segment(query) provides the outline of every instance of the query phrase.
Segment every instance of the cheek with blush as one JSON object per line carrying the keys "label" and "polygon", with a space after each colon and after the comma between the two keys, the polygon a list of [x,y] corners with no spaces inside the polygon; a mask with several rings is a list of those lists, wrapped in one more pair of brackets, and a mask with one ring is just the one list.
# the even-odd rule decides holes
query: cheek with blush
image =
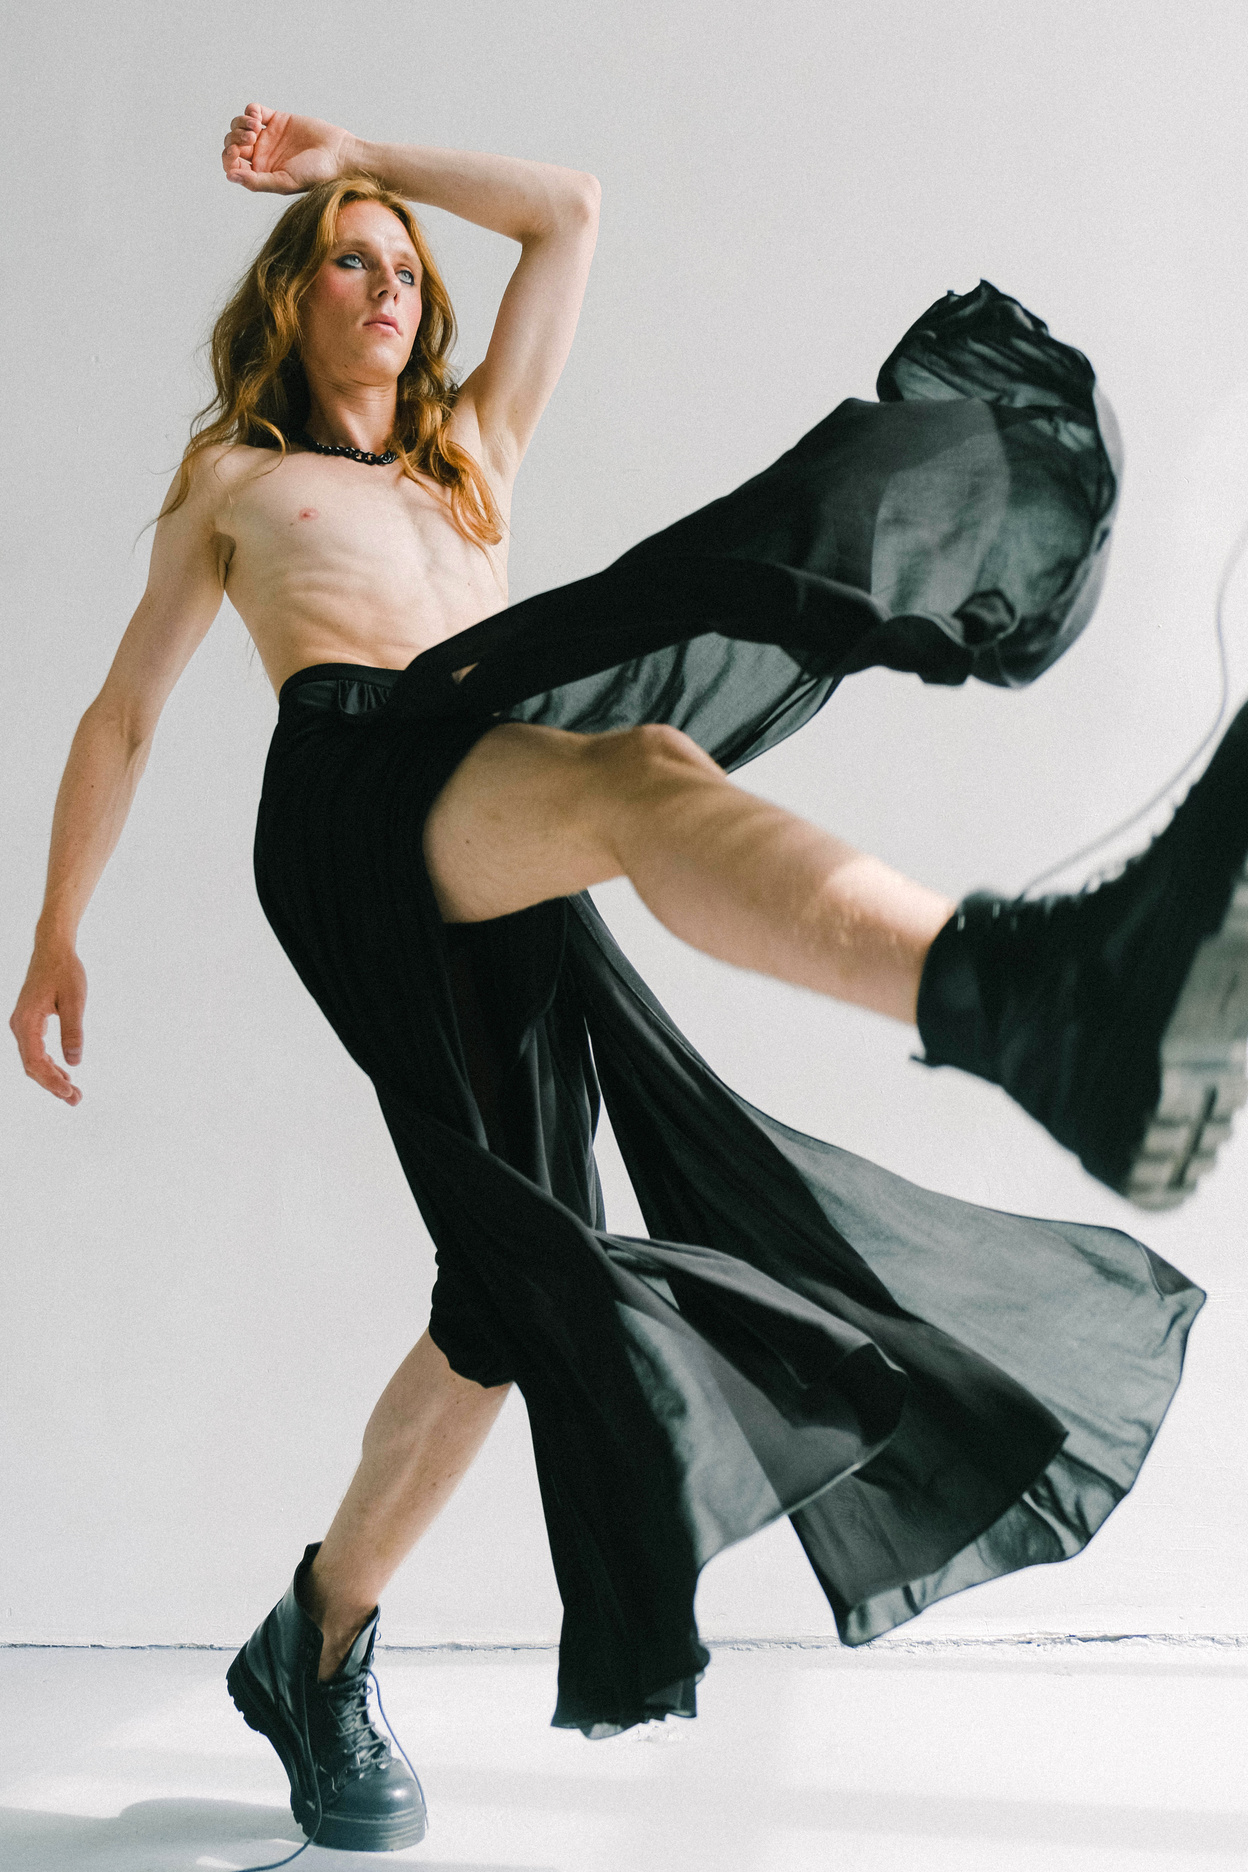
{"label": "cheek with blush", "polygon": [[317,275],[301,303],[299,318],[305,354],[315,355],[326,348],[336,350],[355,324],[360,308],[361,294],[357,276],[341,269],[327,268]]}
{"label": "cheek with blush", "polygon": [[420,298],[418,294],[409,298],[405,296],[400,315],[403,331],[411,334],[406,352],[400,370],[405,369],[418,348],[417,342],[422,309]]}
{"label": "cheek with blush", "polygon": [[326,267],[315,277],[303,303],[304,315],[335,324],[346,323],[355,317],[365,300],[361,273],[334,267]]}

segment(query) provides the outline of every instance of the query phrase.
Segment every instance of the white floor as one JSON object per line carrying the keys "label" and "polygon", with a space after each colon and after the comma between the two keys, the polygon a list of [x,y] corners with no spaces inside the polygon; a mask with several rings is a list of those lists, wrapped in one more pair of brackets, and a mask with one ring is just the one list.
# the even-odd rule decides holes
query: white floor
{"label": "white floor", "polygon": [[[1113,1643],[895,1644],[855,1653],[825,1648],[716,1648],[695,1721],[655,1725],[597,1745],[552,1729],[554,1653],[382,1653],[379,1672],[388,1716],[423,1777],[432,1827],[423,1845],[386,1859],[310,1848],[296,1863],[305,1871],[411,1863],[436,1872],[806,1872],[1120,1872],[1248,1866],[1248,1647],[1138,1640]],[[228,1656],[217,1651],[0,1650],[0,1866],[7,1872],[222,1872],[280,1858],[298,1842],[277,1757],[235,1715],[222,1683]]]}

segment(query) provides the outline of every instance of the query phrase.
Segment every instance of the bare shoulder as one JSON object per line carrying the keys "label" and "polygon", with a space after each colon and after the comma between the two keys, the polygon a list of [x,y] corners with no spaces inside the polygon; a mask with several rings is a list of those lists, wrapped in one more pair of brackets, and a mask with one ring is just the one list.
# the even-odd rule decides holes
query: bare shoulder
{"label": "bare shoulder", "polygon": [[162,513],[162,526],[181,517],[183,525],[228,534],[228,518],[240,495],[255,478],[279,465],[282,458],[278,451],[238,444],[214,444],[195,453],[186,465],[186,490],[184,498],[173,505],[181,484],[181,469],[170,487]]}

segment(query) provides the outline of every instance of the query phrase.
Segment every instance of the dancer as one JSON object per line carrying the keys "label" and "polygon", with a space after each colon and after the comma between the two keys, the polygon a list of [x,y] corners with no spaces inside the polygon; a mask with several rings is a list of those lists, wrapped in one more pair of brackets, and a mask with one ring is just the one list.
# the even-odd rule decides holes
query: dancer
{"label": "dancer", "polygon": [[[1130,1486],[1172,1396],[1200,1290],[1125,1233],[1000,1215],[927,1192],[749,1108],[699,1060],[609,938],[586,887],[624,874],[667,927],[710,954],[917,1024],[928,1057],[999,1081],[1106,1182],[1149,1203],[1185,1193],[1242,1091],[1243,991],[1210,992],[1210,976],[1243,970],[1238,882],[1248,848],[1248,715],[1241,715],[1167,833],[1114,883],[1073,899],[951,902],[734,785],[726,775],[809,720],[847,673],[881,664],[937,682],[1030,682],[1087,623],[1104,570],[1119,472],[1113,424],[1086,360],[991,285],[935,304],[882,367],[878,403],[848,401],[759,477],[576,584],[506,607],[506,517],[515,472],[569,350],[594,243],[598,188],[587,175],[504,158],[362,143],[336,126],[250,105],[225,138],[225,174],[247,187],[303,195],[280,219],[213,334],[217,390],[161,513],[148,589],[72,748],[54,819],[47,897],[13,1027],[31,1077],[72,1105],[80,1094],[43,1045],[54,1012],[67,1066],[81,1059],[84,983],[74,932],[122,825],[165,699],[229,590],[280,697],[255,836],[255,878],[267,917],[306,985],[372,1083],[439,1256],[430,1322],[369,1419],[361,1463],[329,1531],[229,1669],[230,1693],[284,1760],[296,1819],[323,1845],[382,1850],[418,1840],[426,1824],[420,1786],[371,1725],[365,1692],[382,1588],[470,1464],[513,1381],[526,1399],[564,1618],[555,1722],[596,1736],[693,1707],[707,1655],[692,1619],[698,1570],[720,1549],[787,1512],[849,1643],[866,1641],[962,1587],[1079,1551]],[[520,243],[486,357],[456,390],[448,374],[451,305],[407,200],[439,205]],[[601,1089],[651,1236],[609,1233],[591,1151]]]}

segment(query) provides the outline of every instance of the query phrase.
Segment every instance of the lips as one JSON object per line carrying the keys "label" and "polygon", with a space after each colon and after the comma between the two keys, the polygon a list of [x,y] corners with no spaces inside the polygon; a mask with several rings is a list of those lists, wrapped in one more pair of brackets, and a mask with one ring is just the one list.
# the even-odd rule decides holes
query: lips
{"label": "lips", "polygon": [[365,329],[378,327],[399,333],[399,326],[394,320],[384,317],[379,317],[365,322]]}

